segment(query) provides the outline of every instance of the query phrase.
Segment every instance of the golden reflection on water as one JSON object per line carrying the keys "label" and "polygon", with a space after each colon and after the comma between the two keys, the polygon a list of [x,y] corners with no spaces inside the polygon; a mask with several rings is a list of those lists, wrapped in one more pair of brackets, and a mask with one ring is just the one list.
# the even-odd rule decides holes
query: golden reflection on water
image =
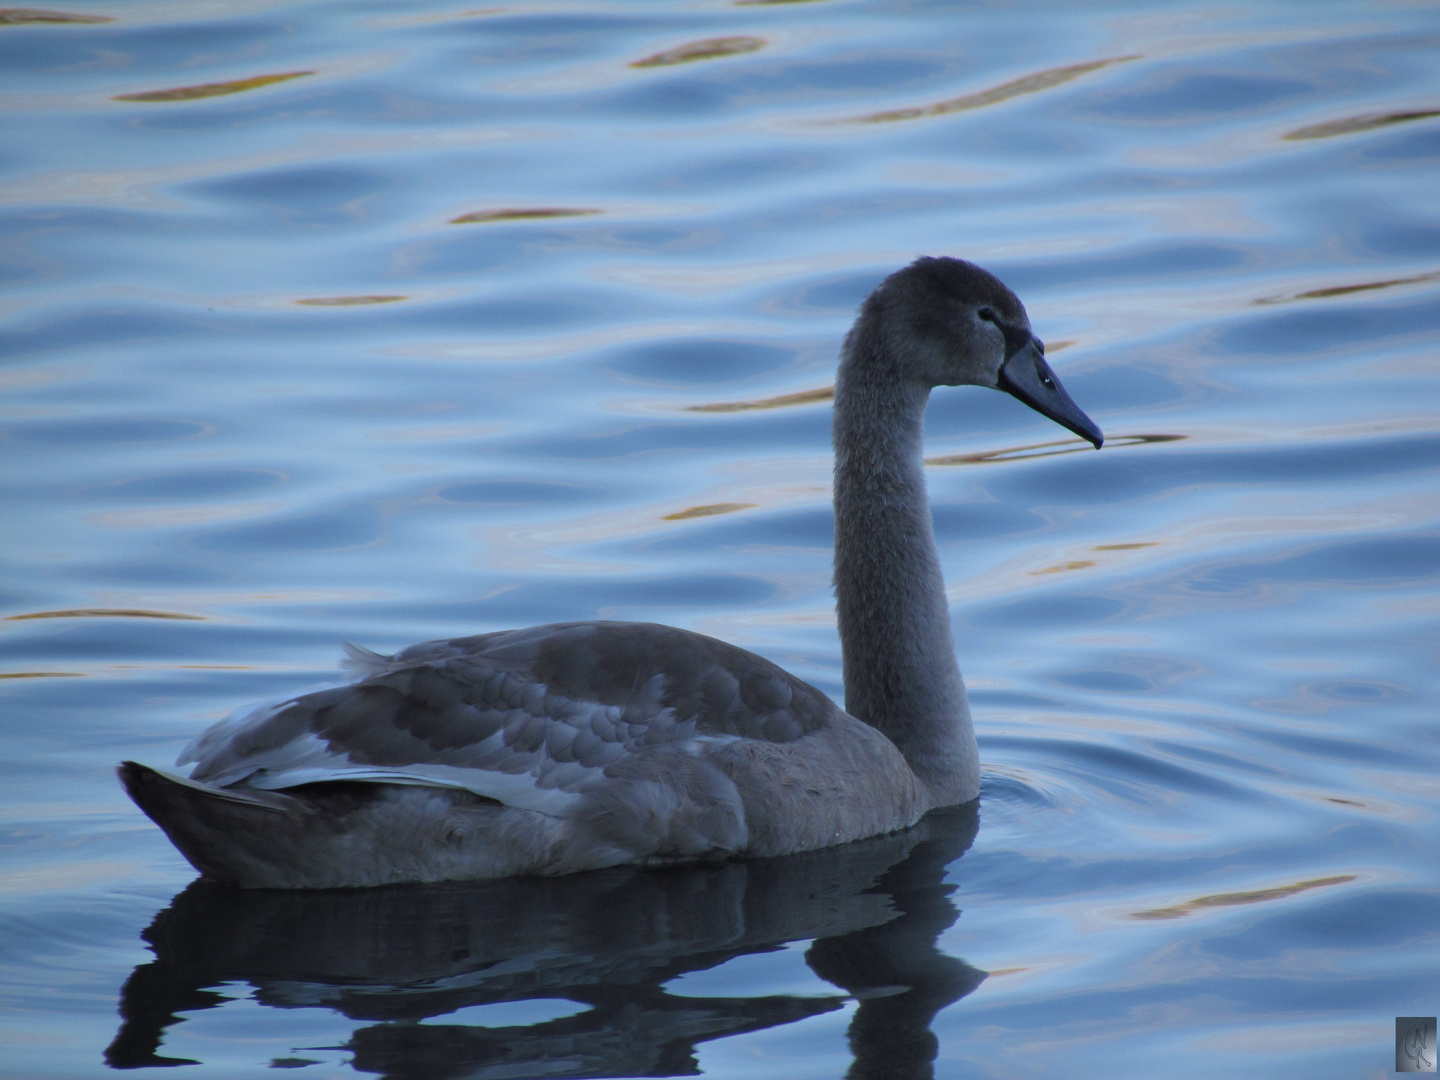
{"label": "golden reflection on water", "polygon": [[1292,294],[1259,298],[1252,302],[1257,305],[1271,305],[1309,299],[1322,299],[1368,291],[1379,290],[1399,286],[1440,280],[1440,271],[1433,271],[1424,274],[1376,281],[1319,288]]}
{"label": "golden reflection on water", "polygon": [[1043,575],[1090,568],[1097,564],[1092,560],[1073,560],[1068,562],[1031,572],[1031,576]]}
{"label": "golden reflection on water", "polygon": [[675,513],[663,515],[662,520],[675,521],[714,516],[754,508],[758,504],[751,503],[731,502],[694,506]]}
{"label": "golden reflection on water", "polygon": [[604,212],[597,209],[565,208],[504,208],[500,209],[470,212],[450,219],[450,224],[464,224],[543,219],[595,215]]}
{"label": "golden reflection on water", "polygon": [[1180,918],[1207,908],[1245,905],[1286,898],[1312,889],[1337,885],[1356,880],[1357,874],[1335,876],[1298,882],[1294,884],[1266,889],[1204,896],[1177,905],[1131,913],[1131,918],[1153,920]]}
{"label": "golden reflection on water", "polygon": [[59,24],[96,24],[114,22],[112,17],[90,14],[79,14],[27,8],[0,9],[0,25],[14,25],[30,23]]}
{"label": "golden reflection on water", "polygon": [[730,36],[705,39],[692,42],[663,51],[631,63],[631,68],[644,68],[674,65],[696,61],[753,52],[765,47],[765,39],[747,36]]}
{"label": "golden reflection on water", "polygon": [[1299,128],[1285,134],[1282,138],[1293,141],[1322,138],[1362,132],[1401,123],[1440,116],[1440,108],[1427,110],[1401,111],[1386,113],[1367,113]]}
{"label": "golden reflection on water", "polygon": [[938,116],[975,109],[999,103],[1019,96],[1051,89],[1102,68],[1143,58],[1140,53],[1048,69],[980,91],[928,105],[877,112],[850,119],[855,123],[883,123]]}
{"label": "golden reflection on water", "polygon": [[403,295],[359,295],[348,296],[311,298],[296,300],[296,304],[300,305],[320,307],[337,307],[381,304],[402,301],[409,298]]}
{"label": "golden reflection on water", "polygon": [[[970,454],[938,456],[924,459],[926,465],[941,466],[985,464],[1045,457],[1093,450],[1089,441],[1077,438],[1059,440]],[[1110,449],[1119,447],[1179,441],[1189,437],[1185,435],[1163,434],[1137,435],[1112,436],[1106,439],[1105,448]]]}
{"label": "golden reflection on water", "polygon": [[111,99],[117,101],[148,103],[187,101],[242,92],[314,74],[314,70],[257,76],[244,79],[143,92],[116,95]]}
{"label": "golden reflection on water", "polygon": [[5,621],[16,621],[55,618],[94,618],[98,617],[145,618],[196,621],[207,621],[206,617],[192,614],[142,609],[85,608],[19,614],[5,617]]}
{"label": "golden reflection on water", "polygon": [[831,400],[834,395],[834,388],[830,386],[786,394],[768,398],[745,401],[717,403],[691,406],[687,407],[687,411],[707,413],[727,413],[754,410],[764,410],[816,403]]}

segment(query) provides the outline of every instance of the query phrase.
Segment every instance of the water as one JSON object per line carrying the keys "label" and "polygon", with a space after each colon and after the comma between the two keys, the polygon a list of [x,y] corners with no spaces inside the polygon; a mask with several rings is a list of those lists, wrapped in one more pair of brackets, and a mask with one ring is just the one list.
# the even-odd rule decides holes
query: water
{"label": "water", "polygon": [[[114,21],[0,24],[3,95],[5,576],[0,1052],[10,1077],[75,1077],[189,1061],[184,1076],[631,1076],[922,1076],[1092,1076],[1371,1077],[1391,1071],[1393,1019],[1440,1008],[1440,745],[1436,732],[1436,332],[1440,325],[1436,7],[1422,3],[814,3],[312,4],[85,1],[62,10]],[[386,650],[417,640],[579,617],[655,619],[735,640],[840,695],[829,587],[828,406],[835,351],[857,303],[882,276],[922,252],[974,258],[1017,289],[1070,391],[1110,438],[1098,455],[1010,399],[973,388],[936,392],[928,418],[929,484],[986,771],[979,815],[940,814],[912,833],[794,860],[652,874],[319,895],[236,894],[204,885],[121,793],[109,770],[124,756],[163,765],[200,728],[246,702],[333,679],[341,640]]]}

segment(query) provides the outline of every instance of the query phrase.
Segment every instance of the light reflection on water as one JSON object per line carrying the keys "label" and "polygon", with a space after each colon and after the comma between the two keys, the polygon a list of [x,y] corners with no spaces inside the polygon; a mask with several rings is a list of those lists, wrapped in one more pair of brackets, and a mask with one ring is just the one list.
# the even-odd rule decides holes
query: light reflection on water
{"label": "light reflection on water", "polygon": [[[1223,11],[1165,2],[975,6],[833,2],[668,7],[620,0],[549,7],[102,4],[89,0],[58,15],[0,17],[8,128],[0,170],[5,528],[0,1033],[18,1075],[79,1076],[168,1056],[227,1078],[278,1067],[415,1076],[840,1075],[1007,1075],[1215,1072],[1264,1077],[1388,1073],[1392,1018],[1436,1012],[1436,666],[1435,341],[1440,319],[1440,233],[1431,192],[1440,144],[1433,13],[1426,5],[1297,2]],[[841,682],[829,591],[828,404],[836,348],[858,302],[883,275],[922,251],[975,258],[1019,291],[1073,395],[1112,436],[1096,455],[1017,404],[977,390],[936,392],[926,424],[933,507],[986,769],[979,827],[942,814],[916,833],[766,866],[306,897],[236,895],[202,886],[109,775],[121,756],[166,764],[197,729],[243,703],[333,678],[340,640],[387,650],[416,640],[581,617],[657,619],[752,647],[838,696]]]}

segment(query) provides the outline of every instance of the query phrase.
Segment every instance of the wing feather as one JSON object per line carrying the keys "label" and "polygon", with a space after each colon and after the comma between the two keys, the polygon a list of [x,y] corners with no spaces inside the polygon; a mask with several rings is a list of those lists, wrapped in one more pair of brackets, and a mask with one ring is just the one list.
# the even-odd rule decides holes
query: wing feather
{"label": "wing feather", "polygon": [[650,623],[566,623],[416,645],[390,657],[347,645],[347,666],[361,675],[355,683],[288,698],[241,712],[206,731],[183,752],[179,764],[196,763],[190,779],[220,787],[242,784],[265,791],[345,779],[463,788],[488,798],[552,814],[572,813],[599,782],[622,776],[662,775],[713,742],[742,739],[789,743],[823,727],[839,710],[819,691],[758,656],[708,637]]}

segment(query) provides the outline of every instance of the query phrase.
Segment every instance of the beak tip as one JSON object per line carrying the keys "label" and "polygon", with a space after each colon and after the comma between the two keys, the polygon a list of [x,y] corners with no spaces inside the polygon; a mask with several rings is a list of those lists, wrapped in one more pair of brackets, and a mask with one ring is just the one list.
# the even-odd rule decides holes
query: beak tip
{"label": "beak tip", "polygon": [[1026,351],[1018,351],[1006,359],[999,371],[997,387],[1091,443],[1099,451],[1105,439],[1100,429],[1070,398],[1031,340],[1032,348]]}
{"label": "beak tip", "polygon": [[1088,417],[1076,409],[1074,414],[1058,421],[1090,444],[1098,451],[1103,446],[1105,437],[1100,428]]}

